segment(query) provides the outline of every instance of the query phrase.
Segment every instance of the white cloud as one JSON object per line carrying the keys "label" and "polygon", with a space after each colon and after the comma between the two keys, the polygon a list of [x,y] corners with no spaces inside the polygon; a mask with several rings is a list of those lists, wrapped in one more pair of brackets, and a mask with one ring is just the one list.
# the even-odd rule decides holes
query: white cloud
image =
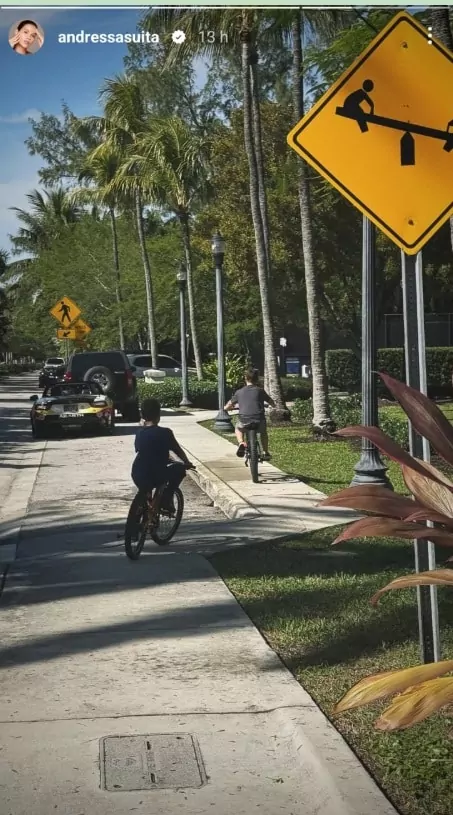
{"label": "white cloud", "polygon": [[21,113],[15,113],[4,116],[0,116],[0,123],[5,124],[22,124],[27,123],[30,118],[36,119],[41,117],[41,113],[39,110],[31,108],[26,110]]}

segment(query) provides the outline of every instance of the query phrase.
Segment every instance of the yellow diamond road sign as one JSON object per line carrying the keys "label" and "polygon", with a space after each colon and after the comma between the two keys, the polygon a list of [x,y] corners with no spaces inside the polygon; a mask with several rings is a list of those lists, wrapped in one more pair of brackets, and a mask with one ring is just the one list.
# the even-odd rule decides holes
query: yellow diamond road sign
{"label": "yellow diamond road sign", "polygon": [[408,254],[416,254],[453,212],[453,55],[429,35],[427,30],[405,12],[395,16],[361,55],[288,135],[288,144],[400,247]]}
{"label": "yellow diamond road sign", "polygon": [[73,325],[76,335],[78,339],[82,338],[91,331],[91,327],[81,319],[78,319],[76,323]]}
{"label": "yellow diamond road sign", "polygon": [[63,327],[70,326],[77,318],[80,315],[81,311],[77,304],[67,297],[62,297],[54,306],[50,311],[50,313]]}
{"label": "yellow diamond road sign", "polygon": [[62,328],[58,328],[60,329],[57,329],[57,338],[61,340],[69,339],[71,340],[75,340],[77,335],[76,334],[75,330],[72,328],[66,329]]}

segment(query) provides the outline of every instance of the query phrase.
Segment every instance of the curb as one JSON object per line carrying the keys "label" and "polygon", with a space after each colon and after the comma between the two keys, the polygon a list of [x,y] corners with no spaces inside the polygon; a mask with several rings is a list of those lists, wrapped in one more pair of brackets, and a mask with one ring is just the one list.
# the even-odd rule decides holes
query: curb
{"label": "curb", "polygon": [[0,519],[1,528],[0,532],[0,568],[6,567],[16,559],[20,536],[27,512],[29,502],[33,492],[42,461],[46,448],[46,441],[38,451],[34,466],[21,470],[13,481],[10,491],[4,504]]}
{"label": "curb", "polygon": [[194,457],[192,453],[184,447],[197,469],[188,471],[189,475],[200,488],[213,501],[215,506],[221,509],[229,520],[238,520],[260,516],[261,518],[261,513],[242,498],[239,494],[216,475],[204,464]]}

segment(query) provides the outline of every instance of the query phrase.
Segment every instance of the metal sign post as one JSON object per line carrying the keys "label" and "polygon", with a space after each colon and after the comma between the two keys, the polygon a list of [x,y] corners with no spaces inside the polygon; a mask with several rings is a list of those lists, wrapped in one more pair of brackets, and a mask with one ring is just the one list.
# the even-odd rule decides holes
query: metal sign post
{"label": "metal sign post", "polygon": [[[408,385],[426,394],[427,390],[425,346],[423,285],[421,252],[416,256],[402,253],[402,276],[405,346],[406,380]],[[437,590],[435,586],[417,587],[417,597],[421,658],[426,663],[440,660],[440,645],[438,611]],[[417,572],[426,571],[436,567],[434,543],[414,539],[415,567]],[[429,443],[418,434],[409,421],[409,446],[411,455],[426,461],[430,459]]]}

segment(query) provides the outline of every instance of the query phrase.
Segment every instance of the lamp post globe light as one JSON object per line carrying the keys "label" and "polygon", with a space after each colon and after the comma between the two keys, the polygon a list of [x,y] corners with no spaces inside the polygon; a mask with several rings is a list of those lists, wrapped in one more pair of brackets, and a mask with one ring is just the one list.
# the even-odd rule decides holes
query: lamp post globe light
{"label": "lamp post globe light", "polygon": [[217,328],[217,349],[218,371],[218,402],[219,408],[214,427],[224,432],[232,432],[234,428],[229,415],[224,409],[226,400],[225,393],[226,389],[225,370],[224,333],[223,316],[223,266],[225,251],[225,242],[221,234],[218,231],[212,238],[211,248],[215,270],[216,282],[216,306]]}
{"label": "lamp post globe light", "polygon": [[189,399],[188,390],[188,377],[187,358],[186,335],[185,300],[185,294],[187,282],[187,272],[184,264],[181,262],[179,270],[176,276],[179,287],[180,309],[180,335],[181,357],[181,368],[182,398],[180,404],[181,407],[190,407],[191,403]]}

